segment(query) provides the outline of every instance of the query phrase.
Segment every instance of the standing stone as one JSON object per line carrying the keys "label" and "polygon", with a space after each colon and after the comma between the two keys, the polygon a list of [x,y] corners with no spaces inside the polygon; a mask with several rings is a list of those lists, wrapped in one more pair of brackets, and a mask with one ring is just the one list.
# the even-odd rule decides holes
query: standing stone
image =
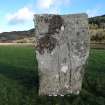
{"label": "standing stone", "polygon": [[79,93],[81,89],[82,81],[84,73],[84,67],[86,64],[87,59],[89,55],[89,40],[90,40],[88,32],[88,16],[85,14],[64,15],[52,15],[44,14],[42,15],[35,15],[34,17],[35,29],[37,42],[36,49],[36,56],[38,61],[39,79],[39,95],[44,95],[55,96],[59,95],[63,96],[67,94],[79,94]]}

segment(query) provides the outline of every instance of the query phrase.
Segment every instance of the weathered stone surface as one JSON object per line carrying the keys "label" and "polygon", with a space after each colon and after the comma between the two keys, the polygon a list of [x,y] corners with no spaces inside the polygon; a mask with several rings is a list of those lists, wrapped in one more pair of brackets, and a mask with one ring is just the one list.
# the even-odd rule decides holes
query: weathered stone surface
{"label": "weathered stone surface", "polygon": [[39,91],[39,95],[47,95],[51,96],[52,95],[54,96],[59,95],[63,96],[64,95],[73,93],[74,94],[79,94],[79,93],[81,89],[83,76],[84,74],[84,66],[86,63],[87,59],[89,55],[89,40],[90,40],[88,32],[88,16],[85,14],[64,15],[50,15],[44,14],[42,15],[35,15],[34,17],[34,21],[36,25],[35,29],[36,33],[37,44],[36,49],[36,56],[38,61],[39,75],[39,86],[40,84]]}

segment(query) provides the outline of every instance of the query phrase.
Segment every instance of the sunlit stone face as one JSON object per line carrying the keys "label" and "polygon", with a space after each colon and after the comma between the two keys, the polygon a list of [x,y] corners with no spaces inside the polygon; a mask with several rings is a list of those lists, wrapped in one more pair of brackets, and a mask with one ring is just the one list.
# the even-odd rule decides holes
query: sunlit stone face
{"label": "sunlit stone face", "polygon": [[57,96],[58,95],[63,96],[67,94],[79,94],[81,89],[83,76],[84,74],[84,66],[86,63],[87,59],[89,55],[89,41],[90,39],[88,33],[88,18],[86,14],[63,15],[51,15],[46,14],[42,15],[35,15],[34,22],[35,20],[36,26],[35,28],[37,44],[36,47],[36,52],[37,50],[36,56],[38,61],[39,73],[39,95]]}

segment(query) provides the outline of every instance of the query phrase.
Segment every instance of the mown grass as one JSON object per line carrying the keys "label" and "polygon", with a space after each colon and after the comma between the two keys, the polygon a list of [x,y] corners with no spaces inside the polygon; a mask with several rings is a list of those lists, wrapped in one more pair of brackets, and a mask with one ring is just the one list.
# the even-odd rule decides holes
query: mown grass
{"label": "mown grass", "polygon": [[35,52],[34,48],[27,46],[0,46],[0,105],[105,105],[105,50],[99,50],[93,49],[91,50],[89,59],[88,64],[86,68],[85,74],[83,82],[83,87],[81,92],[80,95],[76,96],[72,95],[68,97],[69,96],[61,97],[58,96],[56,97],[38,96],[37,89],[38,91],[38,78],[37,61],[35,56]]}
{"label": "mown grass", "polygon": [[[37,63],[35,57],[35,50],[31,47],[23,46],[25,47],[15,46],[0,46],[0,105],[34,105],[31,103],[35,100],[35,96],[37,91],[37,72],[36,74],[37,67]],[[34,94],[34,98],[33,96]]]}

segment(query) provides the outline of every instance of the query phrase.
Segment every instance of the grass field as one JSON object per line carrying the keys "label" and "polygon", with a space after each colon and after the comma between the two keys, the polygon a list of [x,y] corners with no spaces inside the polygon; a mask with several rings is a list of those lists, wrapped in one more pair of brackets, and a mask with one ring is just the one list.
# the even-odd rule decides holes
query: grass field
{"label": "grass field", "polygon": [[56,96],[58,97],[53,97],[41,96],[39,97],[37,93],[38,85],[38,79],[37,62],[35,56],[35,52],[34,48],[27,46],[14,46],[11,45],[7,46],[0,46],[0,105],[105,105],[105,50],[99,50],[93,49],[91,50],[89,59],[88,64],[86,68],[86,72],[84,77],[85,77],[83,81],[83,88],[80,94],[81,95],[75,96],[71,95],[70,97],[64,96],[66,97],[62,97]]}

